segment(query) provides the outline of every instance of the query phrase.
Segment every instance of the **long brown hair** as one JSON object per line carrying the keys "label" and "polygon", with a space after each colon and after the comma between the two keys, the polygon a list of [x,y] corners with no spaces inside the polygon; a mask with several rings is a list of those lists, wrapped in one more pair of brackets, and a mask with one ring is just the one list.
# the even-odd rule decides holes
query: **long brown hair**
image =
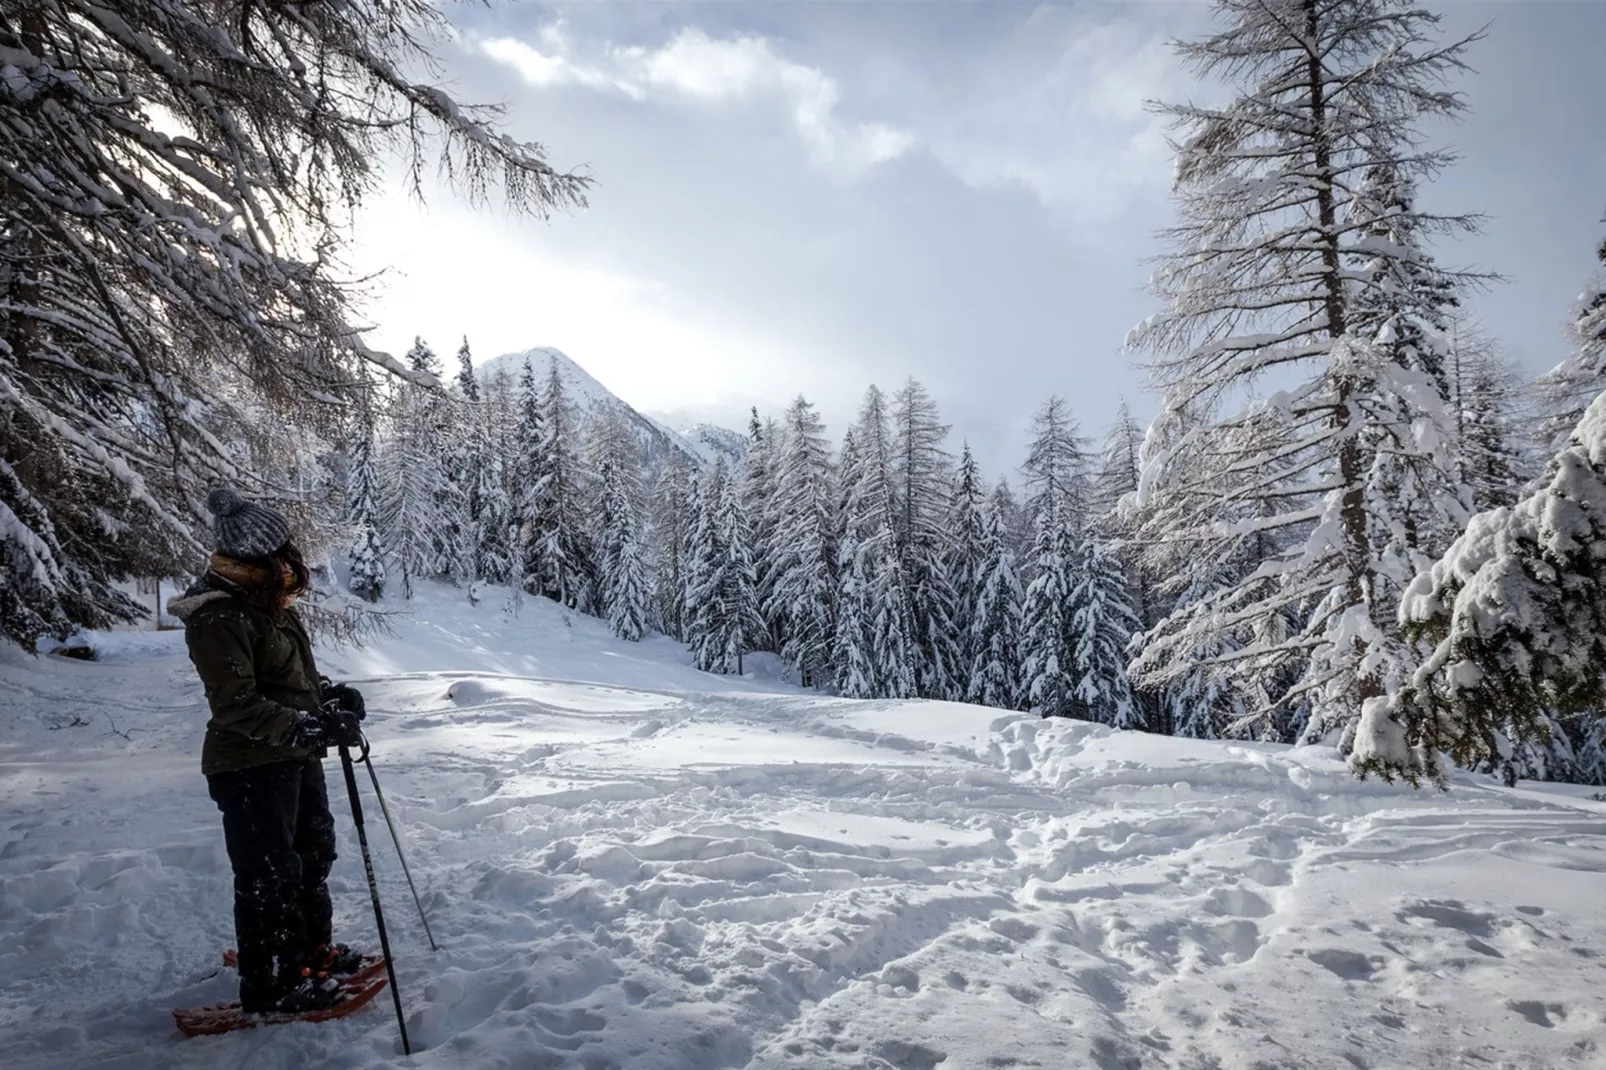
{"label": "long brown hair", "polygon": [[214,554],[210,570],[230,583],[276,618],[281,616],[289,604],[306,591],[310,585],[310,571],[298,547],[289,541],[267,557],[235,558]]}

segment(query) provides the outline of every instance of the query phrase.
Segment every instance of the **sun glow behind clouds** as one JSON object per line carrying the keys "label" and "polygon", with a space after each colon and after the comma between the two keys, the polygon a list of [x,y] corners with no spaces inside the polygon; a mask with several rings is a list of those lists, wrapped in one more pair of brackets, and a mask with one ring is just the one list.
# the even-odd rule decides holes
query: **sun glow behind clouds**
{"label": "sun glow behind clouds", "polygon": [[[367,312],[374,329],[366,337],[370,345],[400,355],[421,335],[448,363],[466,333],[477,361],[542,344],[562,349],[632,405],[647,411],[680,411],[742,427],[749,404],[772,405],[821,377],[805,371],[802,355],[686,305],[663,283],[598,266],[581,265],[543,249],[539,225],[478,215],[439,196],[425,209],[391,186],[365,208],[355,249],[358,269],[384,272]],[[419,235],[428,234],[428,256],[419,256]],[[529,240],[509,240],[515,231],[529,229]]]}

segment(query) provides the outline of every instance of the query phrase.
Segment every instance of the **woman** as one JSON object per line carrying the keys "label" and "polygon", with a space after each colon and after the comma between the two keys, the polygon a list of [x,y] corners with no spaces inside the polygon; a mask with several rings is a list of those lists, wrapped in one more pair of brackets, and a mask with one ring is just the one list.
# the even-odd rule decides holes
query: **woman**
{"label": "woman", "polygon": [[226,847],[235,875],[235,919],[242,1010],[298,1013],[330,1006],[339,999],[337,975],[357,969],[362,956],[331,941],[331,906],[326,880],[337,853],[322,764],[327,745],[360,745],[361,694],[347,686],[333,686],[317,674],[309,640],[293,606],[309,585],[309,574],[282,513],[221,488],[208,497],[217,547],[201,580],[168,608],[185,626],[188,651],[203,684],[211,712],[202,748],[202,770],[222,817]]}

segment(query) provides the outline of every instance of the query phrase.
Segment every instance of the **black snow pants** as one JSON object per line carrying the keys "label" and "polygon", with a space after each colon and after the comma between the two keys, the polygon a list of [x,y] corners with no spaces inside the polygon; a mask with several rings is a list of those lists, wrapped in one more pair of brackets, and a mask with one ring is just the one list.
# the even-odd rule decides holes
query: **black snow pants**
{"label": "black snow pants", "polygon": [[321,759],[281,762],[208,776],[209,793],[222,812],[226,848],[235,876],[235,919],[242,1009],[265,1010],[296,981],[310,951],[331,942],[331,903],[326,881],[336,854],[336,840]]}

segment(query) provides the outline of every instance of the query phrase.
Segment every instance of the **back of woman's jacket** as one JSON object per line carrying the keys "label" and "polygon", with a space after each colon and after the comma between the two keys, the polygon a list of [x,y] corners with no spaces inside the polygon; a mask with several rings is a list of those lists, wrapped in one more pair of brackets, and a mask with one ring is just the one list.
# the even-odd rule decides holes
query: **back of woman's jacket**
{"label": "back of woman's jacket", "polygon": [[272,614],[240,590],[210,574],[183,596],[170,602],[168,611],[184,623],[189,654],[203,683],[211,711],[202,751],[203,774],[212,775],[283,761],[324,756],[324,748],[295,748],[289,742],[300,711],[317,712],[321,690],[308,636],[292,607]]}

